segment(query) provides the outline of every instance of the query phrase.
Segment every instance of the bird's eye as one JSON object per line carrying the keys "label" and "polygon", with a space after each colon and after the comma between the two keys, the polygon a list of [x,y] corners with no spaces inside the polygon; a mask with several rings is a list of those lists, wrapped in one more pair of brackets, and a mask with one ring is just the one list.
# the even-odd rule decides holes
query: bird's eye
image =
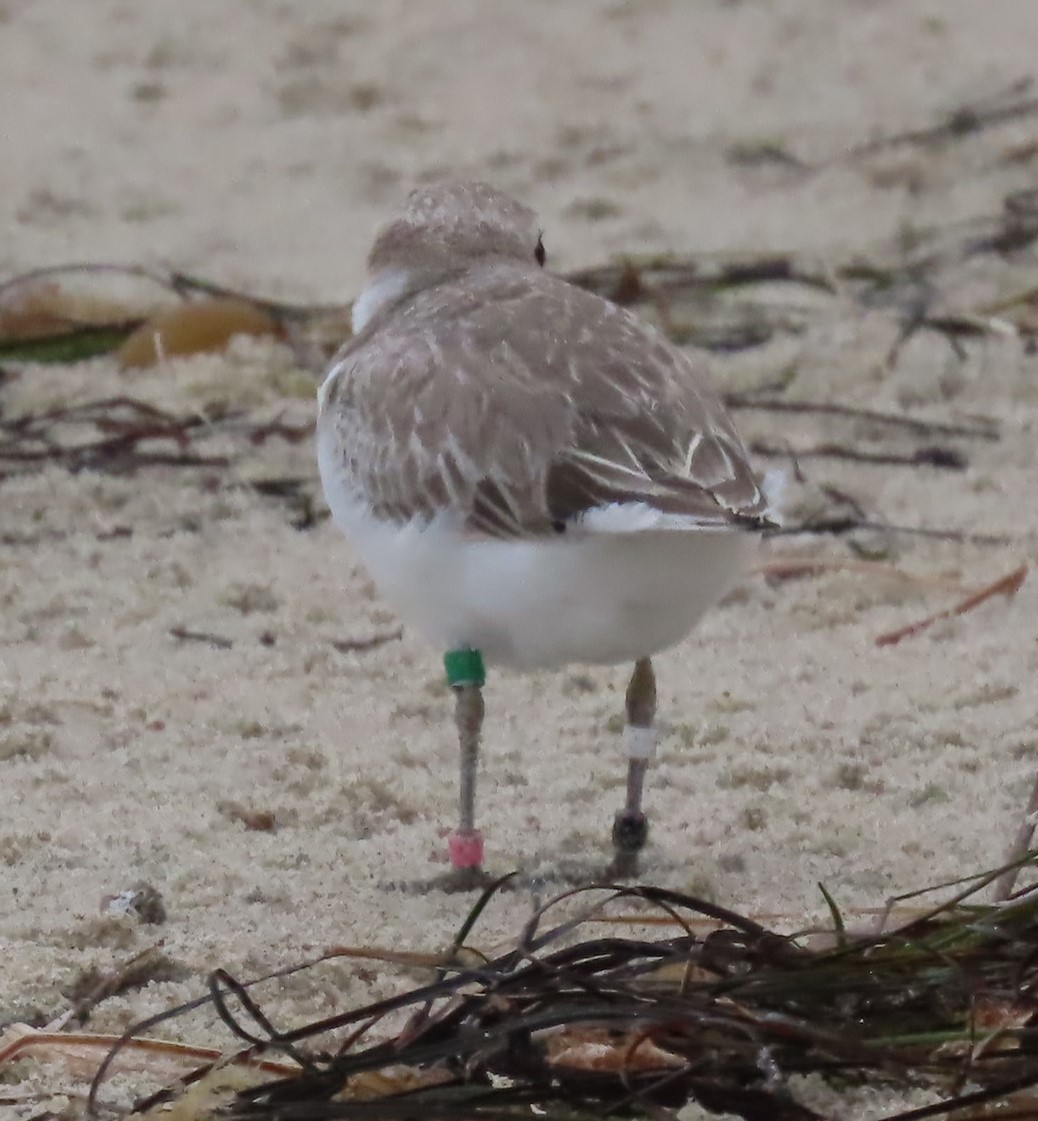
{"label": "bird's eye", "polygon": [[539,266],[543,267],[545,265],[546,257],[546,253],[541,234],[539,235],[534,254],[536,260]]}

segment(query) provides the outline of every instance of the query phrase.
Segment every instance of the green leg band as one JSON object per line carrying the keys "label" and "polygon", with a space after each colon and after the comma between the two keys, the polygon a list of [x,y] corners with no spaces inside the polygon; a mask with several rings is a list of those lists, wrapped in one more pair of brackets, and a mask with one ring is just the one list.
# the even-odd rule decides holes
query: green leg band
{"label": "green leg band", "polygon": [[472,685],[482,687],[485,681],[485,668],[480,651],[472,649],[464,649],[447,652],[444,657],[444,663],[448,684],[452,687]]}

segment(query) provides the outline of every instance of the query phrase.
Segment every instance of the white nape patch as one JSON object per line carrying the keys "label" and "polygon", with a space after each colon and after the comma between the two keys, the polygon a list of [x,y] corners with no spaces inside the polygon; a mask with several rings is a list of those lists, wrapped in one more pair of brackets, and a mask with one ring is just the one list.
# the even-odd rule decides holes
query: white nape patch
{"label": "white nape patch", "polygon": [[352,330],[354,335],[359,334],[384,307],[394,302],[406,291],[411,279],[410,273],[406,270],[389,270],[377,276],[368,283],[354,302],[351,315]]}
{"label": "white nape patch", "polygon": [[730,525],[719,518],[716,522],[704,521],[685,515],[667,514],[641,502],[622,502],[592,508],[584,512],[575,522],[575,527],[588,533],[615,534],[638,533],[663,530],[707,532],[730,529]]}
{"label": "white nape patch", "polygon": [[761,489],[767,502],[766,515],[779,526],[784,524],[786,508],[790,498],[790,492],[789,488],[791,472],[789,468],[774,467],[766,471],[761,482]]}
{"label": "white nape patch", "polygon": [[324,413],[326,398],[342,366],[340,362],[335,361],[330,367],[324,379],[318,388],[317,392],[318,414],[319,416]]}

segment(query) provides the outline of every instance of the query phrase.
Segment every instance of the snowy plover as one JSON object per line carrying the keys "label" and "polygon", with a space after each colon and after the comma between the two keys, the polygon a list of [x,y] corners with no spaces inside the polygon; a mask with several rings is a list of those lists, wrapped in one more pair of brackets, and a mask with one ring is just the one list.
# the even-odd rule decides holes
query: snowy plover
{"label": "snowy plover", "polygon": [[627,798],[613,825],[614,874],[632,875],[648,829],[641,802],[645,773],[654,753],[655,680],[650,656],[682,639],[742,573],[767,514],[767,502],[739,437],[702,367],[630,312],[543,271],[544,250],[535,213],[502,192],[478,182],[450,182],[417,189],[378,234],[368,259],[369,282],[353,308],[354,337],[337,353],[319,393],[318,461],[331,512],[389,603],[442,649],[455,703],[461,754],[460,821],[448,844],[458,882],[479,882],[484,845],[474,817],[475,783],[483,716],[484,663],[548,668],[568,663],[635,663],[626,698]]}

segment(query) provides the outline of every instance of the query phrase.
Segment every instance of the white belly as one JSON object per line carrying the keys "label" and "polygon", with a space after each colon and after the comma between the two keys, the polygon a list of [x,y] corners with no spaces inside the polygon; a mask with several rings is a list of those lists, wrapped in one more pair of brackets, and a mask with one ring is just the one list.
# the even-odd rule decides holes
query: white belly
{"label": "white belly", "polygon": [[526,668],[551,667],[569,663],[620,663],[651,655],[683,639],[704,613],[739,579],[756,547],[751,534],[711,529],[667,529],[620,533],[590,533],[533,541],[477,539],[441,524],[396,526],[373,520],[334,488],[328,492],[333,514],[388,602],[443,652],[466,647],[480,650],[486,662]]}

